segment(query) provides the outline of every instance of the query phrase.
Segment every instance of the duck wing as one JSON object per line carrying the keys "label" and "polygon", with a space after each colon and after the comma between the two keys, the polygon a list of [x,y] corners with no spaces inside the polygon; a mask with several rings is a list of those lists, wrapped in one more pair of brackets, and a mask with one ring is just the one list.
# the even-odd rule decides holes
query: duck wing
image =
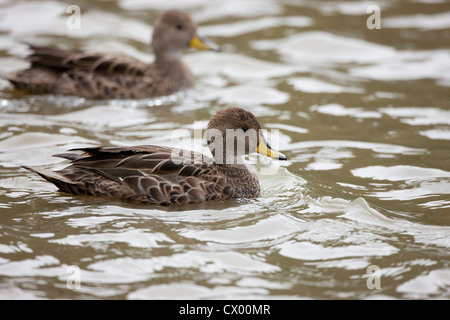
{"label": "duck wing", "polygon": [[69,50],[53,47],[32,45],[28,44],[32,52],[27,58],[31,63],[31,68],[46,68],[61,72],[71,70],[77,70],[86,71],[92,73],[119,74],[125,76],[137,76],[144,75],[149,65],[141,61],[126,55],[120,54],[85,52],[78,50]]}
{"label": "duck wing", "polygon": [[154,146],[135,146],[131,147],[97,147],[74,149],[68,151],[82,151],[82,154],[70,153],[54,155],[72,161],[71,165],[61,171],[55,171],[26,167],[25,168],[35,172],[54,184],[62,191],[70,193],[113,197],[167,205],[172,203],[179,204],[199,202],[208,200],[229,198],[233,191],[233,186],[217,170],[213,161],[199,153],[178,149]]}
{"label": "duck wing", "polygon": [[47,47],[28,44],[33,52],[26,58],[31,62],[31,66],[27,69],[7,74],[0,75],[11,82],[16,88],[27,92],[41,94],[74,95],[90,99],[122,99],[141,98],[156,95],[155,71],[152,65],[122,54],[115,54],[109,53],[105,54],[62,49],[54,47]]}

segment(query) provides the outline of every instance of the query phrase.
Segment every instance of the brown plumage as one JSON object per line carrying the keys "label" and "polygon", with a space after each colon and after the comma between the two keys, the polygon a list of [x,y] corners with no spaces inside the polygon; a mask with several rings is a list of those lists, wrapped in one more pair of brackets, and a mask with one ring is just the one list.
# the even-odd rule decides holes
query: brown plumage
{"label": "brown plumage", "polygon": [[[148,145],[127,147],[92,147],[69,150],[82,150],[83,154],[71,153],[54,155],[70,160],[73,164],[59,171],[54,171],[23,166],[29,170],[35,172],[58,187],[61,191],[78,195],[104,196],[164,205],[193,203],[218,199],[237,198],[254,198],[260,195],[259,181],[255,174],[248,169],[240,158],[244,155],[255,151],[277,159],[286,160],[285,156],[270,149],[260,131],[261,127],[254,115],[240,108],[229,108],[219,112],[211,118],[208,128],[212,133],[206,132],[208,145],[215,156],[214,160],[206,157],[200,153],[173,148]],[[232,141],[231,155],[224,156],[225,161],[217,161],[218,155],[222,155],[228,140]],[[244,147],[240,149],[236,145],[243,143]]]}
{"label": "brown plumage", "polygon": [[196,33],[196,26],[187,14],[175,10],[171,10],[164,13],[160,19],[155,23],[152,39],[152,46],[156,57],[152,64],[148,64],[134,58],[122,54],[85,52],[74,50],[66,50],[53,47],[45,47],[30,45],[32,52],[27,58],[32,63],[28,69],[2,76],[11,82],[16,88],[30,93],[43,94],[72,95],[83,97],[89,99],[136,99],[167,95],[193,86],[195,80],[189,69],[181,59],[181,52],[189,47],[193,47],[203,50],[213,50],[218,51],[218,47],[199,38]]}

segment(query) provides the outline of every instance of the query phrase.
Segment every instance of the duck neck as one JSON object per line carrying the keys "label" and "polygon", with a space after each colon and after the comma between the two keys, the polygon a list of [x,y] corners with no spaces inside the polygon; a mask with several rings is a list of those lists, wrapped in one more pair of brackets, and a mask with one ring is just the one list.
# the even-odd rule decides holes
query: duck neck
{"label": "duck neck", "polygon": [[177,84],[177,90],[192,87],[194,83],[194,78],[188,67],[184,63],[181,58],[181,52],[163,52],[155,51],[155,59],[153,65],[156,72],[160,75],[162,79],[169,79],[172,85]]}
{"label": "duck neck", "polygon": [[249,170],[245,164],[217,164],[218,169],[224,173],[230,180],[234,185],[234,191],[233,198],[254,198],[260,196],[260,186],[259,181],[255,173]]}
{"label": "duck neck", "polygon": [[166,51],[154,50],[155,54],[155,63],[168,64],[178,63],[182,63],[181,58],[181,52],[177,51]]}

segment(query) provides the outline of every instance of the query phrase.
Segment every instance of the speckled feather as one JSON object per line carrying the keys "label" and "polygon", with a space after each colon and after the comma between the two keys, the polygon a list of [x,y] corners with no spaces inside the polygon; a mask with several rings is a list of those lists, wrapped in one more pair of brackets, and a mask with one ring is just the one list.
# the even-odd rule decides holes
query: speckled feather
{"label": "speckled feather", "polygon": [[235,186],[222,175],[222,171],[211,159],[205,158],[202,154],[183,150],[180,157],[173,158],[172,154],[181,152],[171,148],[152,146],[136,146],[132,147],[97,147],[69,150],[73,151],[77,150],[85,152],[80,155],[73,153],[55,155],[72,161],[72,165],[60,171],[53,171],[27,167],[26,168],[35,172],[54,184],[62,191],[78,195],[106,196],[111,197],[163,205],[192,203],[239,196],[235,191]]}

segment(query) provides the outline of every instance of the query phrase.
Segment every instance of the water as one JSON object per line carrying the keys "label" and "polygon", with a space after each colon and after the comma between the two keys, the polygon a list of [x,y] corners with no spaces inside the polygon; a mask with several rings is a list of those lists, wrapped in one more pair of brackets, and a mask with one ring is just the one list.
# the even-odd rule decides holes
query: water
{"label": "water", "polygon": [[[12,89],[5,80],[0,82],[0,297],[22,299],[84,298],[141,299],[189,298],[338,299],[387,298],[415,299],[450,298],[450,197],[450,47],[450,7],[446,1],[380,1],[381,29],[367,29],[367,9],[373,2],[291,1],[210,1],[171,2],[171,6],[190,12],[203,34],[222,46],[223,53],[189,51],[184,55],[198,82],[190,92],[154,100],[126,101],[90,101],[79,98],[24,95]],[[38,176],[19,167],[24,164],[59,169],[68,163],[50,155],[80,146],[149,144],[178,145],[172,134],[177,129],[202,130],[211,114],[230,105],[244,107],[258,116],[269,133],[279,129],[278,139],[272,141],[290,160],[284,163],[271,163],[252,155],[248,163],[261,177],[262,197],[250,200],[233,200],[180,207],[162,208],[115,200],[62,194]],[[0,2],[0,71],[22,69],[27,48],[19,40],[99,51],[121,51],[150,62],[153,56],[147,45],[153,21],[168,4],[127,0],[81,2],[81,29],[68,29],[65,2]],[[202,151],[201,135],[185,146]],[[277,174],[264,174],[268,165]]]}

